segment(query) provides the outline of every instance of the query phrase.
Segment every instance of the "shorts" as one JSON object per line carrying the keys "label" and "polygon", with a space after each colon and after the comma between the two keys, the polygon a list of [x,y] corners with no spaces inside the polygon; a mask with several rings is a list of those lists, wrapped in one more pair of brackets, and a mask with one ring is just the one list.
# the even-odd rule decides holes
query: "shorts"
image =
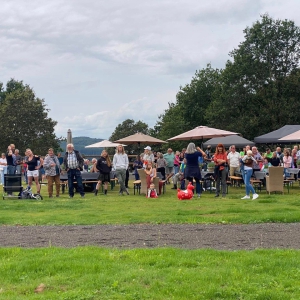
{"label": "shorts", "polygon": [[167,167],[165,168],[166,170],[166,174],[169,175],[169,174],[174,173],[174,167]]}
{"label": "shorts", "polygon": [[39,177],[39,170],[34,170],[32,171],[28,170],[27,173],[27,177]]}
{"label": "shorts", "polygon": [[104,182],[110,182],[110,173],[102,173],[104,174],[99,174],[98,179],[99,181]]}

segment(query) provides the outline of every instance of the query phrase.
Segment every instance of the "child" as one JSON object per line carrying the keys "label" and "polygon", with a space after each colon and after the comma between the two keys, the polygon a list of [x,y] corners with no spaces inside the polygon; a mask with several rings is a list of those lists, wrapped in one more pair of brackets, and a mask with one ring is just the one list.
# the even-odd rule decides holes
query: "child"
{"label": "child", "polygon": [[158,197],[154,184],[155,183],[151,183],[147,193],[147,198],[158,198]]}

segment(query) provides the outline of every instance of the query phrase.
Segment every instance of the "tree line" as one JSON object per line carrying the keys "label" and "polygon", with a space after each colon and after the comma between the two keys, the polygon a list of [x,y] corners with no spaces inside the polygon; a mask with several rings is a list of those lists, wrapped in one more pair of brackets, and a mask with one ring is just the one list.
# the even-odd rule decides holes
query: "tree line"
{"label": "tree line", "polygon": [[[154,128],[146,128],[144,123],[144,132],[164,140],[194,128],[200,125],[204,125],[236,132],[251,140],[255,137],[277,129],[287,124],[300,124],[300,118],[300,70],[299,66],[300,50],[300,29],[292,20],[276,20],[265,14],[251,26],[244,30],[244,39],[238,46],[229,53],[230,58],[223,69],[213,68],[211,64],[196,72],[190,83],[180,87],[174,103],[168,103],[168,108],[159,116]],[[168,145],[180,150],[187,142],[173,142]],[[117,136],[124,124],[119,124],[111,137]],[[127,131],[123,137],[132,133]]]}

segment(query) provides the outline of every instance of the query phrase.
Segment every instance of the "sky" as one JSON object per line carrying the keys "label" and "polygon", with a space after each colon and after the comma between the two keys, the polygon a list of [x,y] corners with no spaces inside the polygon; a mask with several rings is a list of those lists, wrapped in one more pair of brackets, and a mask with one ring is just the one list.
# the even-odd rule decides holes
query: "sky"
{"label": "sky", "polygon": [[118,125],[128,118],[142,121],[153,127],[170,102],[176,102],[176,94],[181,86],[189,83],[196,71],[206,67],[209,62],[213,68],[223,68],[229,58],[228,53],[239,45],[243,40],[243,30],[259,19],[261,14],[268,13],[270,17],[277,19],[291,19],[300,27],[300,0],[218,0],[210,1],[188,0],[153,0],[149,1],[133,0],[70,0],[32,1],[13,0],[1,2],[0,39],[0,81],[4,83],[13,78],[31,86],[39,98],[43,98],[49,110],[49,116],[58,122],[55,132],[58,137],[66,137],[68,128],[72,131],[73,137],[80,136],[108,139]]}

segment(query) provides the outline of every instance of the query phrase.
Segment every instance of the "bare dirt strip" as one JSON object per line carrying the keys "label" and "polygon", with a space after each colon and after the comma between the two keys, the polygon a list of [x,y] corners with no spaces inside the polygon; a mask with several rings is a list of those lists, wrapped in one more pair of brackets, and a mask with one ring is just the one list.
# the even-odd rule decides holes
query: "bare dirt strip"
{"label": "bare dirt strip", "polygon": [[174,247],[188,249],[210,248],[222,250],[250,250],[260,248],[273,248],[300,249],[300,223],[285,224],[281,223],[265,223],[263,224],[235,225],[207,225],[197,224],[193,225],[185,224],[149,225],[144,224],[140,225],[113,225],[71,226],[0,226],[0,247],[48,247],[52,246],[61,247],[71,247],[92,245],[102,247],[125,248],[143,248],[166,247]]}

